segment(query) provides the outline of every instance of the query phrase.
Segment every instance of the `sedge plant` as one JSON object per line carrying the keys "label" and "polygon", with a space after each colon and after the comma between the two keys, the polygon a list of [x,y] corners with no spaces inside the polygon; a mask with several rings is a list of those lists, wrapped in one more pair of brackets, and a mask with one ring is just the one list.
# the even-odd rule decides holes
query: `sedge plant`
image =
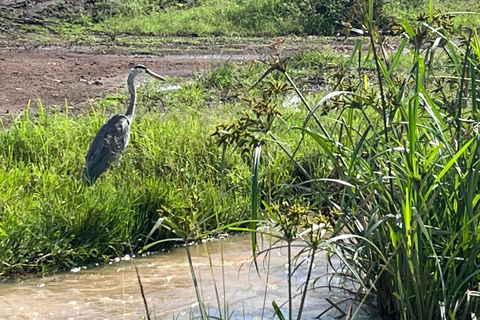
{"label": "sedge plant", "polygon": [[[479,250],[478,242],[480,215],[478,191],[478,111],[478,37],[476,29],[466,33],[454,29],[449,17],[431,12],[419,16],[417,24],[403,23],[396,29],[403,37],[397,52],[390,55],[380,54],[381,36],[375,31],[373,16],[373,1],[369,1],[366,10],[365,32],[375,65],[373,72],[357,78],[347,78],[355,74],[346,72],[340,77],[339,90],[328,94],[314,107],[303,125],[298,128],[321,147],[333,169],[330,180],[336,180],[337,188],[324,188],[324,194],[319,194],[324,210],[339,213],[332,237],[328,242],[331,253],[339,257],[344,264],[337,274],[355,282],[357,290],[346,315],[348,319],[355,318],[363,305],[368,303],[382,314],[397,319],[465,319],[476,316],[480,311],[477,298]],[[309,123],[321,109],[336,110],[335,121],[337,128],[334,132],[326,132],[323,126],[310,127]],[[407,73],[397,72],[398,63],[406,51],[412,63]]]}

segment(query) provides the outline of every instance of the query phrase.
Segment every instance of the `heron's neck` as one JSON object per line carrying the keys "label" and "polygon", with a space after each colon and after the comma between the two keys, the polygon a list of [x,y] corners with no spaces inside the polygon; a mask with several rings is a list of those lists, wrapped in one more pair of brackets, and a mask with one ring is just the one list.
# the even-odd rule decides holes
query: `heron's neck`
{"label": "heron's neck", "polygon": [[125,114],[130,120],[133,119],[134,113],[135,113],[136,99],[136,91],[134,83],[135,75],[129,75],[128,80],[127,78],[127,83],[130,94],[130,99],[129,104],[127,108],[127,110]]}

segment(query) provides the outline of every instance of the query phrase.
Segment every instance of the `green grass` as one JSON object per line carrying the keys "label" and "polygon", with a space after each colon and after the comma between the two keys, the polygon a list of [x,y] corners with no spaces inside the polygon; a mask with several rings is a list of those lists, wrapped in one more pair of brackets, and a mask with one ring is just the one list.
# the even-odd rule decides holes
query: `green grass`
{"label": "green grass", "polygon": [[[453,1],[439,0],[433,2],[433,9],[435,12],[452,13],[454,18],[454,24],[458,27],[478,27],[480,22],[480,6],[477,1],[472,0],[460,1]],[[385,9],[388,13],[398,17],[400,20],[405,19],[412,21],[416,18],[419,12],[429,12],[429,1],[413,0],[415,1],[403,2],[390,2],[386,4]]]}
{"label": "green grass", "polygon": [[[218,0],[190,1],[185,2],[140,0],[129,1],[121,0],[94,0],[82,5],[76,4],[65,4],[61,6],[52,6],[48,8],[49,12],[42,17],[42,25],[15,24],[11,26],[21,32],[11,32],[8,38],[20,41],[32,41],[45,42],[70,41],[89,44],[93,41],[106,38],[113,40],[126,35],[134,36],[173,37],[191,36],[198,37],[218,36],[235,37],[269,37],[283,35],[295,35],[300,36],[313,35],[318,36],[359,35],[351,32],[352,28],[359,30],[364,28],[365,1],[355,0],[307,0],[303,1],[285,0],[244,0],[240,1]],[[415,20],[419,12],[426,12],[430,10],[429,1],[423,0],[391,1],[375,0],[374,5],[376,27],[387,35],[391,34],[391,27],[406,20]],[[457,27],[476,27],[480,25],[479,5],[476,0],[456,1],[439,0],[432,3],[433,12],[453,13],[453,24]]]}
{"label": "green grass", "polygon": [[[3,275],[28,272],[45,272],[93,262],[124,253],[137,249],[145,244],[145,236],[158,218],[157,210],[161,207],[182,206],[194,195],[202,197],[202,211],[205,216],[203,227],[208,229],[216,226],[217,221],[227,222],[245,218],[246,199],[242,194],[242,181],[231,181],[228,177],[244,176],[241,169],[235,163],[239,160],[231,159],[222,164],[221,151],[209,137],[219,117],[228,117],[228,111],[197,107],[205,102],[204,95],[190,85],[175,93],[158,94],[152,86],[148,89],[157,99],[144,90],[140,91],[140,108],[152,108],[150,112],[140,111],[133,124],[130,145],[119,166],[115,166],[91,188],[82,185],[81,176],[85,153],[91,140],[110,112],[102,103],[92,106],[92,112],[76,117],[41,110],[38,116],[25,112],[0,133],[0,165],[3,169],[0,175],[2,190],[0,206],[1,238],[0,270]],[[222,188],[236,184],[239,192],[224,195],[222,203]],[[223,164],[227,177],[220,178],[219,171]],[[116,111],[124,112],[123,106],[115,106]],[[168,106],[167,112],[162,110],[163,103]],[[226,208],[223,203],[231,204]]]}
{"label": "green grass", "polygon": [[[160,216],[158,210],[170,209],[179,214],[198,200],[200,234],[249,217],[249,166],[241,156],[227,152],[222,156],[222,149],[211,136],[217,124],[230,121],[249,106],[241,97],[265,69],[261,63],[239,66],[228,62],[216,66],[212,72],[182,84],[180,89],[171,91],[159,91],[155,83],[139,88],[138,110],[132,126],[130,144],[120,163],[104,174],[93,187],[85,187],[80,180],[89,144],[102,124],[114,113],[124,112],[125,106],[118,101],[127,98],[126,91],[96,101],[80,115],[69,115],[67,107],[62,113],[43,106],[38,112],[25,111],[12,117],[0,132],[0,184],[2,192],[0,199],[0,276],[10,276],[50,272],[93,263],[137,250],[152,241],[170,237],[171,233],[160,231],[154,233],[153,238],[147,241],[146,236]],[[272,181],[275,185],[290,174],[291,162],[279,151],[271,154],[278,175]],[[290,121],[303,117],[296,110],[287,108],[283,112]],[[298,133],[288,133],[282,137],[293,143],[298,137]]]}
{"label": "green grass", "polygon": [[[115,14],[102,16],[102,21],[93,24],[88,29],[104,32],[110,34],[139,34],[173,36],[204,36],[208,35],[241,36],[267,36],[295,34],[334,35],[339,32],[343,34],[347,32],[341,22],[349,22],[353,27],[362,28],[363,20],[363,11],[361,2],[355,2],[351,4],[347,1],[332,2],[327,0],[319,1],[305,1],[301,3],[293,1],[267,0],[248,0],[237,2],[222,0],[206,0],[187,6],[167,6],[162,9],[156,8],[147,1],[132,2],[127,6],[119,6]],[[378,8],[376,14],[377,23],[382,30],[389,31],[390,25],[408,19],[414,19],[420,10],[429,11],[428,1],[412,1],[403,2],[390,2],[378,1],[383,5],[383,9]],[[467,2],[461,1],[442,1],[434,3],[433,9],[448,12],[468,11],[478,13],[472,15],[467,13],[457,14],[454,23],[458,26],[478,26],[480,20],[478,4],[474,1]],[[135,3],[135,10],[131,9],[132,3]]]}
{"label": "green grass", "polygon": [[186,8],[173,7],[169,9],[134,15],[120,15],[109,18],[99,24],[93,26],[92,30],[107,32],[137,34],[173,35],[177,36],[194,35],[225,35],[232,36],[236,35],[251,36],[286,34],[298,32],[298,21],[280,16],[274,11],[282,4],[277,1],[262,1],[256,4],[252,0],[239,4],[235,2],[222,0],[207,0],[198,5]]}
{"label": "green grass", "polygon": [[107,31],[119,33],[142,34],[153,34],[157,35],[166,34],[174,34],[180,36],[199,34],[203,35],[210,34],[219,34],[226,30],[233,30],[233,26],[222,18],[222,7],[226,3],[218,3],[218,1],[209,1],[204,5],[195,9],[177,10],[169,10],[165,12],[153,12],[147,15],[128,17],[121,16],[108,19],[92,29],[102,31]]}

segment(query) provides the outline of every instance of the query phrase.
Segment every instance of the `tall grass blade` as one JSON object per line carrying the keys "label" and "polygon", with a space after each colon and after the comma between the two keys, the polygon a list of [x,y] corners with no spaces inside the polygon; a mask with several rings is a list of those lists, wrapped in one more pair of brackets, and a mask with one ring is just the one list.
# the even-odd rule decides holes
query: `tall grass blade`
{"label": "tall grass blade", "polygon": [[434,183],[438,183],[456,162],[465,152],[468,148],[475,140],[475,138],[471,138],[453,157],[445,166],[438,175],[434,181]]}
{"label": "tall grass blade", "polygon": [[309,284],[310,284],[310,278],[312,275],[312,270],[313,268],[316,251],[316,247],[314,246],[311,250],[310,255],[310,259],[308,267],[307,275],[305,280],[305,284],[303,290],[301,298],[297,320],[302,320],[302,314],[304,309],[304,305],[306,298],[307,293]]}
{"label": "tall grass blade", "polygon": [[[262,148],[262,144],[258,144],[255,148],[253,152],[252,172],[251,193],[251,209],[252,207],[251,216],[251,220],[258,220],[258,211],[260,198],[259,179],[259,173],[260,159]],[[257,245],[256,236],[256,232],[252,231],[251,233],[252,247],[252,251],[256,267],[258,272],[258,268],[256,260],[256,253]],[[250,229],[252,230],[256,229],[256,225],[253,221],[250,224]]]}
{"label": "tall grass blade", "polygon": [[139,285],[141,294],[145,309],[146,318],[149,320],[151,320],[150,316],[150,312],[149,310],[147,301],[142,283],[138,268],[135,262],[136,261],[132,261],[135,268],[135,273],[136,271],[137,278]]}
{"label": "tall grass blade", "polygon": [[401,57],[403,56],[403,52],[408,42],[408,38],[404,38],[401,42],[398,48],[390,62],[390,66],[388,70],[388,74],[391,78],[393,72],[397,66],[400,61]]}
{"label": "tall grass blade", "polygon": [[193,282],[197,300],[199,305],[201,319],[204,320],[208,320],[208,317],[202,297],[200,293],[199,286],[195,272],[189,245],[188,240],[185,241],[185,245],[189,266]]}
{"label": "tall grass blade", "polygon": [[285,318],[283,314],[275,301],[272,301],[272,304],[275,314],[279,319],[280,320],[285,320]]}

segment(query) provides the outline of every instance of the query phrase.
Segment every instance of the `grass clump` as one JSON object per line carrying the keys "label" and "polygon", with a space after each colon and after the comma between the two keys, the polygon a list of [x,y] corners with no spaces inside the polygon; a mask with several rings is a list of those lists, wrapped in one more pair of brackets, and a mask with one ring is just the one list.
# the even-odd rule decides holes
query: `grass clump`
{"label": "grass clump", "polygon": [[[0,175],[1,194],[0,209],[1,234],[0,239],[0,274],[4,276],[29,273],[42,273],[100,261],[137,250],[146,243],[146,235],[158,218],[157,210],[163,207],[181,206],[189,196],[194,195],[202,199],[200,209],[203,216],[202,228],[209,229],[216,227],[219,220],[223,223],[245,217],[245,199],[240,191],[222,196],[222,188],[233,184],[242,191],[242,181],[232,181],[228,177],[242,176],[242,170],[238,171],[235,159],[222,159],[220,151],[209,137],[217,117],[229,115],[223,111],[199,108],[198,113],[192,110],[204,102],[203,98],[194,95],[199,92],[186,86],[182,91],[160,94],[152,87],[140,91],[140,104],[147,109],[152,108],[151,112],[140,111],[134,121],[130,146],[120,165],[113,168],[91,188],[81,184],[81,174],[84,164],[84,156],[90,142],[96,131],[104,122],[108,113],[105,105],[93,106],[93,112],[74,117],[65,114],[51,113],[42,108],[37,116],[27,111],[19,116],[6,128],[0,132],[0,165],[3,169]],[[170,106],[181,105],[172,101],[180,101],[191,108],[169,108],[167,112],[153,109],[161,98]],[[156,233],[154,237],[165,237],[166,233],[161,234]],[[145,100],[149,96],[156,95],[157,99]],[[220,169],[227,177],[219,178]],[[223,197],[225,202],[217,202]]]}
{"label": "grass clump", "polygon": [[[139,88],[137,114],[132,125],[130,144],[119,165],[106,172],[91,188],[81,184],[81,175],[85,161],[85,154],[93,137],[110,115],[124,112],[125,106],[119,102],[128,97],[126,92],[104,98],[92,104],[89,110],[74,116],[68,113],[68,108],[59,112],[42,106],[38,112],[28,110],[12,117],[11,122],[0,131],[0,190],[0,275],[6,277],[38,273],[43,274],[99,262],[137,250],[152,241],[169,238],[173,234],[164,230],[154,232],[147,241],[147,236],[165,210],[181,215],[184,209],[190,207],[192,199],[197,199],[196,205],[199,234],[204,234],[228,224],[246,219],[248,215],[248,191],[249,170],[241,156],[224,151],[211,136],[217,124],[232,118],[249,106],[238,94],[253,84],[261,73],[262,64],[254,64],[242,66],[227,62],[217,66],[209,73],[182,84],[178,90],[161,91],[153,84]],[[278,152],[271,155],[277,166],[278,179],[272,180],[277,184],[287,175],[290,165],[284,155]],[[288,111],[294,120],[300,116],[294,111]],[[157,250],[162,246],[154,246],[149,250]],[[287,139],[293,142],[295,135]]]}
{"label": "grass clump", "polygon": [[[267,80],[251,104],[251,109],[235,122],[217,128],[219,142],[247,154],[251,163],[251,202],[252,220],[262,219],[278,228],[275,235],[286,241],[289,249],[294,238],[304,230],[309,232],[326,221],[321,216],[327,216],[333,229],[331,239],[315,242],[304,238],[304,250],[327,248],[330,258],[336,257],[342,261],[342,265],[334,270],[333,276],[348,279],[354,288],[345,288],[353,297],[343,316],[352,320],[365,305],[377,309],[380,314],[395,319],[475,319],[480,312],[478,283],[480,209],[478,199],[479,163],[478,62],[480,58],[480,44],[477,29],[465,33],[455,28],[449,16],[435,13],[420,14],[416,23],[405,22],[397,29],[403,38],[398,50],[388,55],[381,55],[379,48],[384,45],[373,24],[373,0],[367,18],[368,41],[373,53],[367,63],[363,61],[360,40],[352,58],[339,73],[336,90],[329,93],[313,105],[300,94],[282,60],[273,61],[266,74],[279,73],[285,81]],[[290,134],[300,133],[296,145],[278,137],[277,125],[282,126],[277,98],[288,91],[297,93],[308,113],[303,122],[296,122]],[[283,151],[304,176],[300,183],[285,180],[279,184],[269,182],[269,166],[275,166],[270,154]],[[311,156],[313,149],[323,157],[323,162],[332,169],[328,176],[309,171],[299,150]],[[284,311],[274,302],[273,307],[278,318],[293,319],[292,305],[293,293],[289,291],[288,310]],[[288,282],[300,263],[289,255]],[[406,68],[402,59],[410,59],[410,67]],[[253,223],[249,229],[255,234],[257,225]],[[317,219],[313,225],[308,223],[312,217]],[[316,278],[309,273],[306,281]],[[256,252],[254,234],[252,249]],[[317,146],[306,147],[307,142]]]}

